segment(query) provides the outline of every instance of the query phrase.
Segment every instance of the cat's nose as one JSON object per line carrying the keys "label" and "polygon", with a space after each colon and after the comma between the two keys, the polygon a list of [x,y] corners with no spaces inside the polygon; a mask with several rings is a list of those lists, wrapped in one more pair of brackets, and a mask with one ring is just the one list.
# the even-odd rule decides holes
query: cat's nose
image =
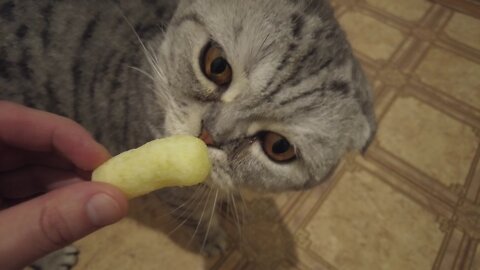
{"label": "cat's nose", "polygon": [[208,131],[207,129],[203,128],[198,138],[204,141],[206,145],[210,146],[214,146],[215,144],[215,143],[212,136],[211,135]]}

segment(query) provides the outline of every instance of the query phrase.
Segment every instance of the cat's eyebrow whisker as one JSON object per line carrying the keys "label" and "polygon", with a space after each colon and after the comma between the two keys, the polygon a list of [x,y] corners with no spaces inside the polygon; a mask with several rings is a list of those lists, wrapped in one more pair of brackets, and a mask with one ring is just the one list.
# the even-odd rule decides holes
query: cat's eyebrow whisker
{"label": "cat's eyebrow whisker", "polygon": [[159,69],[158,60],[151,51],[147,47],[137,32],[134,27],[126,16],[122,9],[118,6],[117,5],[118,11],[119,9],[120,14],[129,26],[135,35],[143,51],[148,62],[151,66],[160,79],[165,80],[165,76]]}
{"label": "cat's eyebrow whisker", "polygon": [[272,34],[268,33],[263,41],[261,45],[256,53],[255,58],[258,58],[258,54],[263,50],[266,43],[266,42],[270,36]]}
{"label": "cat's eyebrow whisker", "polygon": [[119,9],[120,14],[125,21],[131,29],[135,35],[140,44],[140,45],[143,49],[143,51],[147,54],[149,53],[147,48],[146,47],[144,43],[141,39],[138,33],[135,29],[131,22],[130,21],[126,16],[122,9],[118,6],[117,5],[118,11]]}
{"label": "cat's eyebrow whisker", "polygon": [[218,197],[219,190],[217,188],[216,190],[214,200],[212,206],[211,214],[210,215],[209,222],[207,226],[207,228],[204,239],[202,245],[201,250],[203,250],[205,246],[208,236],[213,218],[215,211],[217,201]]}
{"label": "cat's eyebrow whisker", "polygon": [[160,62],[155,54],[149,51],[145,48],[145,50],[147,50],[145,53],[147,60],[155,73],[157,76],[157,78],[164,82],[166,82],[166,77],[162,70],[158,67],[160,67]]}
{"label": "cat's eyebrow whisker", "polygon": [[154,75],[152,75],[145,71],[137,67],[132,66],[128,65],[127,66],[127,67],[136,71],[144,75],[153,81],[155,80],[153,76]]}
{"label": "cat's eyebrow whisker", "polygon": [[[157,54],[155,54],[153,49],[149,46],[147,47],[134,27],[119,6],[117,6],[121,15],[131,29],[137,39],[149,65],[150,65],[152,69],[154,74],[150,75],[154,83],[158,80],[164,83],[168,81],[166,76],[160,67],[160,62]],[[156,97],[165,101],[162,103],[169,104],[170,107],[174,104],[173,99],[166,91],[153,91]],[[176,110],[171,110],[174,111]]]}
{"label": "cat's eyebrow whisker", "polygon": [[154,51],[151,47],[149,52],[148,50],[149,62],[150,64],[158,76],[161,80],[166,81],[166,77],[162,70],[158,67],[160,67],[160,62],[158,58],[158,55],[153,52]]}
{"label": "cat's eyebrow whisker", "polygon": [[208,201],[209,201],[212,189],[209,188],[208,194],[206,200],[204,200],[205,204],[203,208],[202,212],[197,225],[192,236],[189,241],[187,245],[188,246],[190,245],[196,234],[201,224],[201,222],[205,213],[206,207],[207,209]]}

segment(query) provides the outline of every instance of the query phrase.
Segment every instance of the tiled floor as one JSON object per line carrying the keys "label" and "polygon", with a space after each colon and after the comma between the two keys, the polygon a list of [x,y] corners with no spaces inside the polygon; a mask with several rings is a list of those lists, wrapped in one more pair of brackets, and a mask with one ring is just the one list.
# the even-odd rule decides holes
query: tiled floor
{"label": "tiled floor", "polygon": [[234,247],[225,256],[206,259],[190,251],[188,243],[191,234],[181,228],[168,235],[178,224],[170,219],[164,206],[159,205],[155,198],[147,197],[133,202],[131,217],[77,243],[81,250],[80,262],[74,270],[139,269],[337,269],[367,270],[480,269],[480,185],[480,19],[467,16],[424,0],[333,0],[334,5],[341,23],[344,27],[375,88],[376,110],[380,125],[377,137],[365,156],[354,154],[347,156],[331,180],[324,185],[304,193],[292,193],[262,197],[247,193],[245,215],[240,238],[230,217],[225,223],[230,230]]}

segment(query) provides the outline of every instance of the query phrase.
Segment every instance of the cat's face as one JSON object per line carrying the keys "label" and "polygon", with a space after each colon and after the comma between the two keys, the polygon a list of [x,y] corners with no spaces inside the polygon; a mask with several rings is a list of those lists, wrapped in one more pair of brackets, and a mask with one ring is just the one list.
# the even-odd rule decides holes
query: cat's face
{"label": "cat's face", "polygon": [[192,0],[181,3],[167,31],[165,39],[155,52],[156,84],[160,105],[165,109],[166,115],[164,130],[166,135],[185,134],[199,136],[203,130],[207,131],[214,143],[209,149],[214,168],[212,173],[211,184],[226,190],[239,186],[246,186],[258,189],[279,190],[303,188],[321,182],[347,150],[364,146],[374,129],[372,115],[366,115],[370,110],[369,90],[362,74],[351,55],[350,48],[324,1],[252,0],[243,1],[231,0]]}

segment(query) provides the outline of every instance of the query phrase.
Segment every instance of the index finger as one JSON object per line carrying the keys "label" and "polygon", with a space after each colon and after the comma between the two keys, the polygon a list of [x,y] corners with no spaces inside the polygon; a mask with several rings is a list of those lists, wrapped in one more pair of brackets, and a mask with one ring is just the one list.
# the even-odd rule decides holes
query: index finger
{"label": "index finger", "polygon": [[46,112],[33,109],[12,103],[0,100],[0,142],[8,145],[27,150],[47,152],[57,152],[69,160],[79,168],[88,171],[93,170],[107,160],[111,156],[108,152],[101,144],[97,143],[87,131],[81,126],[75,122],[64,117]]}

